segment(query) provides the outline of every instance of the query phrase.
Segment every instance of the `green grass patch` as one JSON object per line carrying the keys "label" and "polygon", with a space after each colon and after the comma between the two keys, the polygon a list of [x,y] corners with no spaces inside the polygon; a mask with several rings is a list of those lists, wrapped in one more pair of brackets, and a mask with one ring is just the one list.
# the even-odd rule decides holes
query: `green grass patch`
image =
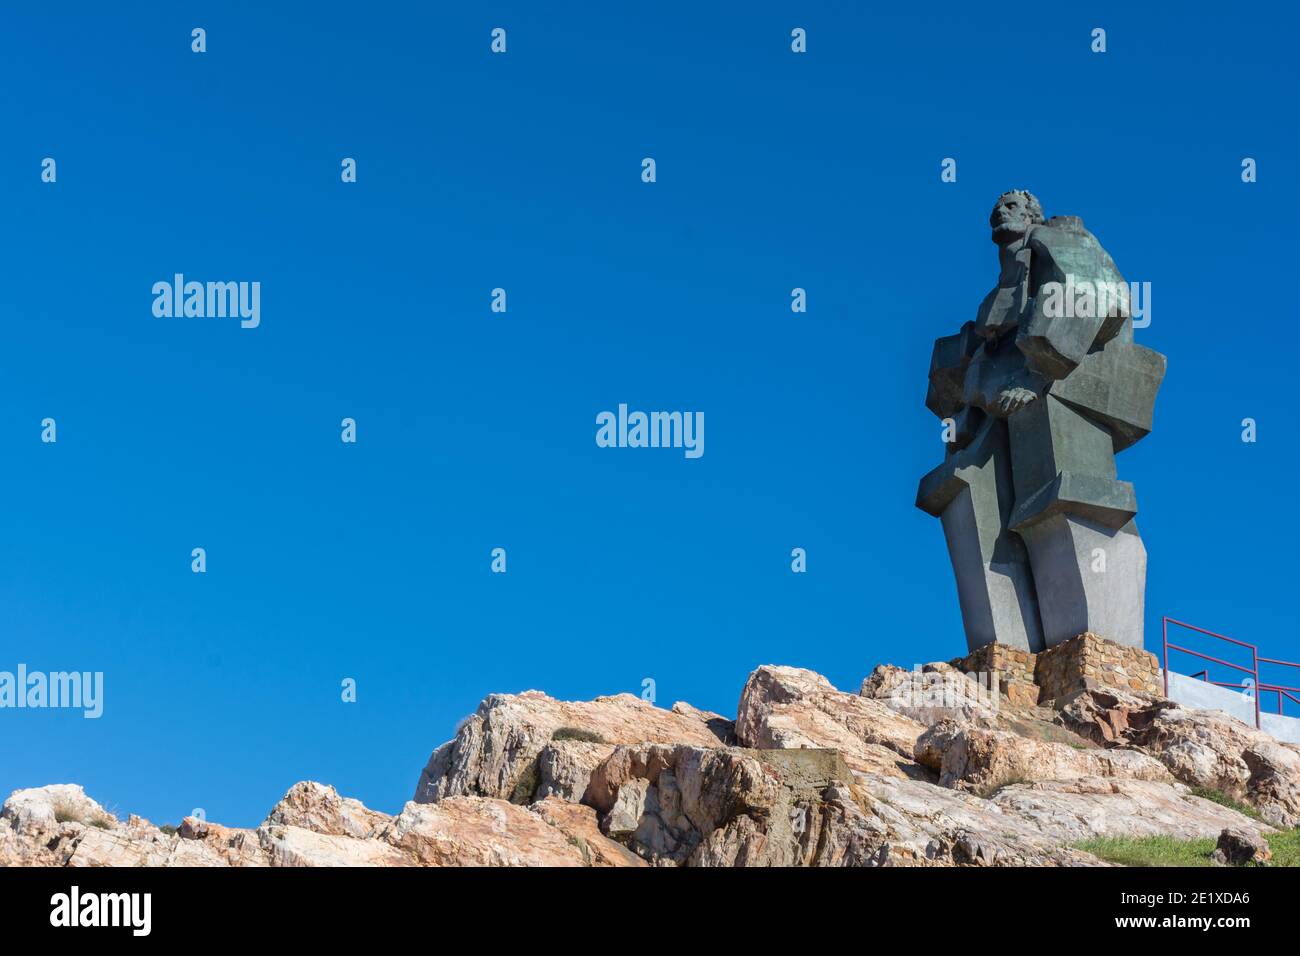
{"label": "green grass patch", "polygon": [[1167,836],[1137,837],[1099,837],[1074,844],[1074,848],[1090,853],[1107,862],[1123,866],[1144,867],[1207,867],[1213,865],[1208,857],[1217,845],[1215,839],[1182,840]]}
{"label": "green grass patch", "polygon": [[1265,836],[1274,855],[1269,865],[1287,867],[1300,867],[1300,828],[1296,828]]}
{"label": "green grass patch", "polygon": [[[1123,866],[1146,867],[1205,867],[1214,865],[1209,858],[1218,843],[1215,839],[1181,840],[1168,836],[1139,837],[1107,837],[1090,839],[1073,845],[1075,849],[1090,853],[1107,862]],[[1287,867],[1300,867],[1300,827],[1290,830],[1265,834],[1273,855],[1270,866]]]}
{"label": "green grass patch", "polygon": [[580,728],[572,727],[560,727],[553,732],[551,741],[562,741],[569,740],[596,743],[605,743],[604,738],[598,733]]}

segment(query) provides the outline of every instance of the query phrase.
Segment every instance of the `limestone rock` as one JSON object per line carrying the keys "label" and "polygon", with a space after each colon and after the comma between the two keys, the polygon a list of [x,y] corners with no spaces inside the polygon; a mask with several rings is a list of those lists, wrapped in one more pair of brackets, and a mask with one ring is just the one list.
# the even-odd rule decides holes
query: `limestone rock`
{"label": "limestone rock", "polygon": [[[0,866],[908,866],[1101,865],[1100,860],[1070,847],[1091,837],[1168,835],[1182,839],[1221,837],[1221,859],[1265,861],[1271,827],[1188,788],[1202,786],[1253,804],[1279,827],[1300,821],[1300,751],[1219,712],[1191,711],[1149,694],[1091,688],[1063,703],[1061,713],[1003,702],[990,710],[909,699],[899,688],[910,672],[878,667],[857,695],[844,693],[810,670],[766,666],[754,671],[744,687],[735,724],[682,703],[664,711],[629,695],[583,703],[560,702],[535,692],[490,698],[435,755],[424,778],[432,802],[411,801],[393,818],[311,780],[293,785],[256,829],[234,828],[188,816],[174,832],[133,815],[121,821],[72,784],[15,791],[0,810]],[[972,682],[949,664],[926,665],[926,687],[965,691]]]}
{"label": "limestone rock", "polygon": [[310,781],[305,781],[294,785],[268,815],[265,826],[277,825],[298,827],[320,834],[364,838],[371,836],[381,826],[391,820],[387,815],[370,810],[357,800],[341,797],[333,787]]}
{"label": "limestone rock", "polygon": [[1132,779],[1095,777],[1012,785],[998,791],[989,801],[1007,815],[1017,817],[1044,835],[1068,845],[1094,837],[1140,837],[1164,835],[1186,840],[1213,838],[1225,827],[1236,827],[1257,836],[1263,832],[1260,825],[1232,809],[1194,795],[1184,785]]}
{"label": "limestone rock", "polygon": [[599,813],[603,832],[621,839],[627,846],[652,863],[685,863],[705,842],[713,841],[696,862],[716,862],[716,854],[765,858],[766,832],[785,796],[779,773],[739,748],[705,748],[685,746],[640,745],[619,748],[593,773],[586,800]]}
{"label": "limestone rock", "polygon": [[883,829],[855,803],[850,782],[854,774],[838,752],[808,749],[755,751],[736,748],[712,749],[656,745],[619,748],[593,775],[587,798],[600,813],[603,829],[655,865],[709,866],[870,865],[880,846]]}
{"label": "limestone rock", "polygon": [[539,801],[554,796],[574,802],[582,801],[594,769],[614,751],[614,745],[572,740],[551,741],[541,749],[537,759],[537,774],[538,784],[534,798]]}
{"label": "limestone rock", "polygon": [[864,681],[860,689],[860,696],[879,701],[892,710],[926,726],[948,719],[964,722],[996,723],[999,701],[966,674],[947,664],[929,664],[920,670],[910,671],[890,665],[878,665]]}
{"label": "limestone rock", "polygon": [[599,829],[597,813],[593,808],[553,797],[534,803],[529,809],[548,823],[558,828],[570,842],[575,844],[591,866],[639,867],[649,866],[646,862],[620,844],[606,837]]}
{"label": "limestone rock", "polygon": [[588,861],[581,846],[539,814],[505,800],[479,797],[453,797],[431,804],[409,802],[383,835],[385,841],[408,856],[418,866],[586,866]]}
{"label": "limestone rock", "polygon": [[1018,814],[1004,812],[996,803],[980,797],[918,781],[872,776],[860,779],[867,819],[858,823],[858,832],[874,833],[874,837],[861,837],[868,845],[874,840],[876,846],[869,859],[874,866],[1022,866],[1099,865],[1097,858],[1070,848],[1067,841]]}
{"label": "limestone rock", "polygon": [[227,827],[188,816],[183,819],[177,831],[177,839],[173,844],[167,865],[196,866],[265,866],[270,865],[261,845],[259,835],[255,830]]}
{"label": "limestone rock", "polygon": [[334,867],[399,866],[412,865],[416,862],[404,852],[406,848],[393,846],[381,839],[361,839],[329,833],[319,833],[301,827],[266,824],[256,830],[261,847],[265,851],[269,865],[280,867]]}
{"label": "limestone rock", "polygon": [[1300,826],[1300,748],[1283,742],[1220,711],[1191,710],[1149,694],[1092,690],[1081,692],[1063,708],[1058,718],[1063,724],[1108,745],[1122,744],[1139,748],[1160,760],[1177,779],[1188,785],[1209,788],[1252,805],[1272,824],[1283,827]]}
{"label": "limestone rock", "polygon": [[735,722],[715,713],[699,709],[685,702],[675,702],[670,710],[677,715],[697,720],[706,725],[711,732],[725,745],[733,745],[737,742],[735,736]]}
{"label": "limestone rock", "polygon": [[917,740],[915,755],[918,762],[940,772],[939,785],[987,793],[1007,784],[1029,781],[1055,781],[1091,777],[1116,777],[1172,783],[1172,777],[1159,761],[1136,750],[1077,750],[1063,743],[1043,741],[1005,731],[962,725],[947,719],[929,729]]}
{"label": "limestone rock", "polygon": [[839,750],[850,767],[858,771],[904,776],[920,774],[912,758],[916,738],[926,729],[924,725],[877,700],[837,690],[827,679],[813,672],[797,668],[765,665],[752,672],[741,695],[736,724],[736,738],[744,747],[790,749],[806,748]]}
{"label": "limestone rock", "polygon": [[538,756],[554,740],[590,742],[611,745],[660,742],[722,747],[729,723],[722,717],[693,709],[665,710],[628,693],[587,702],[558,701],[535,690],[516,695],[491,695],[481,703],[476,713],[461,725],[454,739],[437,748],[421,774],[413,800],[430,803],[454,795],[477,795],[504,798],[521,804],[566,788],[563,781],[552,780],[546,793],[539,794]]}
{"label": "limestone rock", "polygon": [[104,828],[115,826],[118,821],[95,801],[87,796],[81,786],[72,784],[58,784],[14,791],[5,803],[0,818],[8,822],[15,832],[28,835],[48,831],[57,831],[61,823],[73,823]]}

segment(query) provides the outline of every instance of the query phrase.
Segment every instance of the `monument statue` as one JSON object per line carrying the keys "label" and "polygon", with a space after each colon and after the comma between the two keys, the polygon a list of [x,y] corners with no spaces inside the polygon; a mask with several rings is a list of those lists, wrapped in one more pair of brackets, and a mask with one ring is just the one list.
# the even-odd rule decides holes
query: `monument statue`
{"label": "monument statue", "polygon": [[1117,479],[1115,455],[1150,432],[1155,396],[1165,371],[1166,357],[1134,342],[1129,290],[1111,258],[1077,216],[1058,216],[1045,221],[1039,201],[1027,191],[1015,190],[1000,196],[989,219],[1001,266],[997,285],[982,301],[975,320],[934,344],[926,406],[944,422],[945,462],[921,479],[916,506],[941,519],[956,580],[969,650],[995,641],[1036,652],[1088,631],[1115,641],[1142,648],[1146,554],[1135,520],[1137,505],[1132,484]]}

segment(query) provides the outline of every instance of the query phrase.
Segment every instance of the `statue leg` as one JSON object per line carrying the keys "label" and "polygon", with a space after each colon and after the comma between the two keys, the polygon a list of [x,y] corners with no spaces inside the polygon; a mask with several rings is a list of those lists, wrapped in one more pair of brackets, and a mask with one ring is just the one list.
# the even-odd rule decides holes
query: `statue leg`
{"label": "statue leg", "polygon": [[1143,647],[1146,553],[1134,520],[1137,508],[1132,484],[1117,480],[1111,432],[1049,393],[1012,415],[1008,420],[1016,504],[1010,524],[1028,549],[1046,646],[1051,647],[1087,631],[1135,647]]}
{"label": "statue leg", "polygon": [[1008,527],[1013,500],[1010,451],[1006,423],[989,417],[969,446],[949,455],[946,461],[922,480],[917,505],[941,519],[955,576],[968,647],[970,651],[994,641],[1035,652],[1044,648],[1030,563],[1023,543]]}

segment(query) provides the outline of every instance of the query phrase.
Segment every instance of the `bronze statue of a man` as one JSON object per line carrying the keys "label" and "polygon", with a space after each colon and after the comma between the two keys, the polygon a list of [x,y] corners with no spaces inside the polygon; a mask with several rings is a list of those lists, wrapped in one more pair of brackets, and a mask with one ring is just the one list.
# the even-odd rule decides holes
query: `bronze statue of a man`
{"label": "bronze statue of a man", "polygon": [[997,284],[959,333],[935,341],[926,406],[944,421],[945,461],[921,480],[916,506],[942,519],[970,650],[994,641],[1038,652],[1086,631],[1133,646],[1142,647],[1146,553],[1134,521],[1137,509],[1133,486],[1116,478],[1115,455],[1149,433],[1155,396],[1165,370],[1165,356],[1134,343],[1129,290],[1110,257],[1077,217],[1059,216],[1045,221],[1037,198],[1018,189],[1001,195],[989,219],[1001,266]]}

